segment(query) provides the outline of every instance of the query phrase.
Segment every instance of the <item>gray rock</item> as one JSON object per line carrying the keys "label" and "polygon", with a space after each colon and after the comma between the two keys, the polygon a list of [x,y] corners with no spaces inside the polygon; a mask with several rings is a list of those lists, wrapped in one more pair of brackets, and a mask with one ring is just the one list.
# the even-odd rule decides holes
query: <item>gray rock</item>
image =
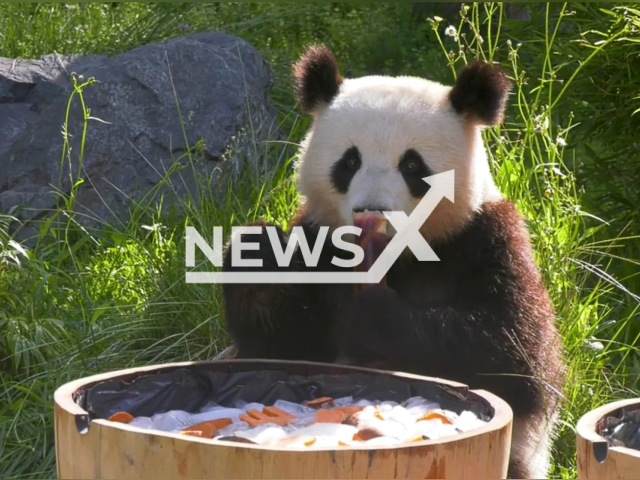
{"label": "gray rock", "polygon": [[[57,205],[55,191],[68,195],[78,176],[84,180],[78,187],[74,208],[82,224],[93,226],[108,222],[125,222],[132,202],[150,202],[150,208],[162,194],[164,206],[179,205],[190,191],[193,195],[202,187],[214,190],[220,182],[239,172],[245,164],[253,168],[263,168],[264,141],[277,135],[276,113],[268,98],[273,79],[269,68],[256,50],[243,40],[224,34],[212,33],[193,35],[159,44],[147,45],[114,57],[48,55],[36,60],[16,60],[0,58],[0,213],[12,212],[24,220],[39,217]],[[74,72],[83,82],[93,76],[98,82],[84,89],[83,97],[90,114],[82,158],[80,163],[83,116],[78,96],[71,105],[68,131],[70,152],[63,152],[63,127],[72,86],[70,76]]]}
{"label": "gray rock", "polygon": [[11,146],[26,130],[30,124],[34,123],[37,117],[37,113],[33,109],[31,105],[27,103],[0,103],[0,158],[3,158]]}

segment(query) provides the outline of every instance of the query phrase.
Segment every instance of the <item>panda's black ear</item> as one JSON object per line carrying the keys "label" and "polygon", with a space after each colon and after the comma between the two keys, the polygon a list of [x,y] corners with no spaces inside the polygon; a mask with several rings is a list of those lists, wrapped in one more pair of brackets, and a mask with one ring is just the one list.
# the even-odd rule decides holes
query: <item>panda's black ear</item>
{"label": "panda's black ear", "polygon": [[495,126],[502,121],[508,94],[511,88],[510,82],[500,67],[480,61],[473,61],[467,65],[460,71],[455,84],[449,93],[449,97],[454,110],[459,114],[463,115],[472,121],[484,126]]}
{"label": "panda's black ear", "polygon": [[313,113],[320,107],[329,103],[336,96],[343,78],[339,75],[336,59],[330,50],[322,45],[315,45],[309,47],[306,51],[294,65],[293,72],[295,83],[296,94],[304,113]]}

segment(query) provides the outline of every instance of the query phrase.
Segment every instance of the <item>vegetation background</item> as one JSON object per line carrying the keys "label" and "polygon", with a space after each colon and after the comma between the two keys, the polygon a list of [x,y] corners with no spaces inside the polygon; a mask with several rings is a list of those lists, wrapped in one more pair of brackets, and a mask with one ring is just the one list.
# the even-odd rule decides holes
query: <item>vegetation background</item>
{"label": "vegetation background", "polygon": [[[0,216],[0,478],[41,478],[55,476],[52,409],[52,393],[61,383],[89,374],[149,363],[210,359],[227,344],[219,287],[184,284],[184,226],[190,224],[209,232],[212,225],[232,226],[260,216],[285,225],[296,206],[295,180],[288,166],[295,162],[295,148],[309,122],[298,115],[291,93],[290,65],[308,43],[324,42],[333,49],[345,75],[410,74],[450,83],[463,63],[477,57],[501,63],[517,85],[504,126],[485,132],[498,185],[528,219],[538,261],[556,308],[570,370],[561,427],[554,448],[553,477],[575,478],[574,426],[582,413],[614,398],[638,396],[640,368],[640,241],[640,12],[633,3],[594,3],[431,5],[407,3],[107,3],[100,4],[0,3],[0,56],[30,58],[56,51],[61,54],[119,53],[140,45],[202,31],[223,31],[238,35],[255,45],[270,63],[278,80],[271,96],[279,111],[285,149],[262,144],[265,154],[283,157],[275,172],[248,172],[219,194],[203,188],[201,198],[185,198],[183,211],[166,218],[137,206],[126,229],[107,225],[99,231],[81,230],[74,221],[73,196],[61,199],[53,221],[41,223],[37,245],[29,249],[14,239],[20,225],[9,211]],[[77,94],[92,85],[78,85]]]}

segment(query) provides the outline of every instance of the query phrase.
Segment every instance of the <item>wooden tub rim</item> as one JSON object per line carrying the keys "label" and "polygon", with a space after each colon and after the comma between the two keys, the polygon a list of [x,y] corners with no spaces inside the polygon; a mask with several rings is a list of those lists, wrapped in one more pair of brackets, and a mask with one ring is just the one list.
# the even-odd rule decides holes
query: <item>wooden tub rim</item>
{"label": "wooden tub rim", "polygon": [[[67,413],[75,417],[76,426],[80,434],[87,433],[91,423],[95,423],[104,428],[113,428],[126,431],[180,439],[184,441],[231,447],[273,451],[309,452],[328,451],[369,450],[389,450],[450,443],[501,430],[512,423],[513,416],[512,409],[504,400],[485,390],[470,390],[466,385],[444,379],[399,372],[316,362],[276,360],[266,359],[232,359],[234,360],[192,361],[131,368],[93,375],[69,382],[59,387],[54,394],[54,403]],[[126,375],[151,373],[155,371],[213,364],[230,364],[264,363],[288,365],[310,365],[317,367],[343,368],[347,370],[437,383],[451,388],[453,392],[464,391],[472,393],[480,397],[494,409],[494,416],[483,427],[455,435],[434,440],[427,440],[387,446],[350,446],[313,448],[303,447],[293,447],[281,448],[273,446],[249,444],[200,438],[177,433],[146,429],[131,426],[127,424],[109,421],[105,419],[89,419],[89,414],[74,401],[73,396],[79,389],[104,381]]]}
{"label": "wooden tub rim", "polygon": [[640,459],[640,451],[626,447],[613,446],[609,446],[607,440],[596,432],[597,425],[600,420],[609,414],[617,410],[630,406],[637,406],[640,410],[640,398],[635,398],[616,401],[605,404],[583,415],[578,422],[576,429],[578,435],[593,445],[593,453],[598,463],[603,463],[606,459],[609,450],[631,456]]}

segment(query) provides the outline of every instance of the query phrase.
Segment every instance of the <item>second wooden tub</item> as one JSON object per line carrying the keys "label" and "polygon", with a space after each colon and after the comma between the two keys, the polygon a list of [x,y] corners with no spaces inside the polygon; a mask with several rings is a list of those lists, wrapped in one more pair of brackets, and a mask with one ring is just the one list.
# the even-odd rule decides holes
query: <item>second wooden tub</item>
{"label": "second wooden tub", "polygon": [[[62,386],[55,393],[56,452],[59,477],[71,479],[113,479],[288,478],[450,478],[473,479],[506,478],[511,440],[512,411],[504,401],[485,391],[470,391],[466,386],[438,379],[399,373],[315,363],[247,360],[233,360],[198,363],[174,364],[126,370],[81,379]],[[99,418],[87,411],[86,396],[91,387],[104,384],[115,389],[132,384],[141,377],[168,373],[178,369],[205,375],[234,375],[255,372],[276,372],[281,375],[312,380],[319,376],[339,385],[341,377],[352,379],[357,375],[365,389],[372,385],[380,385],[397,396],[400,391],[424,396],[433,395],[453,409],[474,408],[490,418],[489,422],[482,428],[452,437],[391,447],[345,447],[329,449],[279,449],[271,447],[209,440],[170,433],[145,430]],[[339,388],[347,395],[357,386],[345,384]]]}
{"label": "second wooden tub", "polygon": [[640,409],[640,398],[618,401],[604,405],[584,415],[579,421],[577,427],[577,446],[578,478],[595,480],[606,479],[618,480],[636,479],[640,478],[640,451],[624,447],[610,447],[605,439],[600,434],[604,420],[607,416],[616,416],[621,409],[634,410]]}

